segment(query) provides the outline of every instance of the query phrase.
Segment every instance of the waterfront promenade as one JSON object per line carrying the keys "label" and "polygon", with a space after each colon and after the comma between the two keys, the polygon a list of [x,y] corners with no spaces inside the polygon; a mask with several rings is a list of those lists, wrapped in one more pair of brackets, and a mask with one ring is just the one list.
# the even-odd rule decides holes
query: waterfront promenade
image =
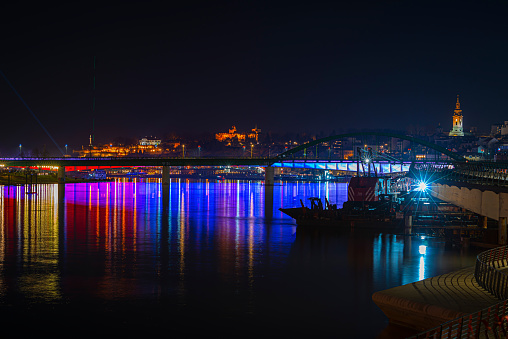
{"label": "waterfront promenade", "polygon": [[481,287],[476,281],[474,275],[474,266],[460,270],[385,290],[374,293],[372,299],[385,314],[392,323],[420,331],[426,330],[440,325],[445,322],[449,321],[497,304],[500,300]]}
{"label": "waterfront promenade", "polygon": [[374,293],[372,299],[381,309],[393,324],[421,332],[410,338],[484,338],[506,336],[508,329],[508,278],[506,271],[508,264],[508,246],[501,246],[481,253],[477,257],[475,266],[461,269],[456,271],[420,281]]}

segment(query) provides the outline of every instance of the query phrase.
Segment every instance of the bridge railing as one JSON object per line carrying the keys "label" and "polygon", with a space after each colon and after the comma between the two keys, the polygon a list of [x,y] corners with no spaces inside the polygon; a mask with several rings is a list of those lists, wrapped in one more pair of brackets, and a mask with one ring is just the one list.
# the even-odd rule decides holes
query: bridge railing
{"label": "bridge railing", "polygon": [[499,186],[501,187],[508,186],[508,174],[504,170],[493,168],[486,168],[481,170],[467,169],[458,169],[450,172],[443,178],[460,182],[465,182],[471,184],[487,185],[492,186]]}
{"label": "bridge railing", "polygon": [[415,163],[410,171],[416,173],[421,172],[425,172],[425,176],[432,176],[434,181],[438,179],[451,181],[462,182],[471,184],[506,187],[508,186],[508,163],[492,162],[463,162],[451,165],[447,165],[428,163]]}
{"label": "bridge railing", "polygon": [[202,156],[198,157],[188,156],[183,157],[183,156],[170,157],[158,156],[103,156],[99,157],[6,157],[0,158],[0,160],[9,161],[31,161],[66,160],[80,160],[84,161],[93,160],[117,160],[158,159],[166,159],[170,160],[177,159],[267,159],[274,160],[277,158],[264,156],[264,157],[257,156],[257,157],[244,156],[242,157],[233,156],[213,157],[208,157]]}

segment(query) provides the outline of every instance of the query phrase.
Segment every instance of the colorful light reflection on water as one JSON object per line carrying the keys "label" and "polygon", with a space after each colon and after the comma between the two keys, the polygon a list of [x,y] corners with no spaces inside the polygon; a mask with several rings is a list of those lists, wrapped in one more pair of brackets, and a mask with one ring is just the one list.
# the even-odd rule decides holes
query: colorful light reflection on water
{"label": "colorful light reflection on water", "polygon": [[229,182],[174,180],[165,190],[159,182],[136,182],[120,181],[107,183],[53,185],[38,185],[36,195],[23,187],[2,187],[0,202],[0,304],[31,308],[35,305],[79,305],[96,301],[93,307],[111,307],[116,303],[127,302],[131,308],[129,314],[137,314],[149,305],[158,305],[157,312],[181,316],[186,320],[201,322],[205,314],[209,324],[242,324],[244,330],[261,331],[276,328],[289,332],[339,336],[345,333],[356,333],[357,337],[374,337],[387,327],[387,319],[370,299],[373,292],[423,279],[474,264],[475,252],[447,249],[442,241],[371,232],[297,232],[294,221],[280,212],[277,208],[298,206],[310,196],[325,197],[340,207],[347,198],[347,185],[338,183],[285,183],[266,190],[261,182],[234,181]]}

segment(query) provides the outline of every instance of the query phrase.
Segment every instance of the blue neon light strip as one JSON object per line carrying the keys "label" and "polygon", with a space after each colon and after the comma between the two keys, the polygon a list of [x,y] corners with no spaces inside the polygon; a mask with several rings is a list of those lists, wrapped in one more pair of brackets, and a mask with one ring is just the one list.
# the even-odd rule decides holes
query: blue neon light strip
{"label": "blue neon light strip", "polygon": [[[294,160],[296,161],[280,162],[275,163],[271,166],[275,167],[288,168],[304,168],[311,169],[332,170],[336,170],[356,172],[357,170],[357,162],[351,161],[343,161],[339,162],[335,161],[310,161]],[[392,173],[405,172],[409,171],[410,163],[397,164],[391,163],[374,163],[377,172],[381,174],[388,173]],[[365,170],[367,170],[367,166],[364,164]]]}

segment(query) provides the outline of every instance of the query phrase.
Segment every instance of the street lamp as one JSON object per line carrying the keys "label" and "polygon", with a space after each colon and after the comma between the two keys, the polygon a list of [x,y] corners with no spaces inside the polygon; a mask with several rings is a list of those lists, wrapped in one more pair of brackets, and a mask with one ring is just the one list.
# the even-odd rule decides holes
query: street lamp
{"label": "street lamp", "polygon": [[251,145],[251,159],[253,156],[253,149],[254,145],[252,143]]}
{"label": "street lamp", "polygon": [[22,148],[22,144],[19,144],[19,156],[21,157]]}
{"label": "street lamp", "polygon": [[200,155],[201,147],[202,146],[198,145],[198,158],[200,158]]}
{"label": "street lamp", "polygon": [[183,157],[184,159],[185,157],[185,145],[182,145]]}
{"label": "street lamp", "polygon": [[67,155],[67,149],[68,145],[66,143],[65,146],[65,150],[66,148],[65,155]]}

